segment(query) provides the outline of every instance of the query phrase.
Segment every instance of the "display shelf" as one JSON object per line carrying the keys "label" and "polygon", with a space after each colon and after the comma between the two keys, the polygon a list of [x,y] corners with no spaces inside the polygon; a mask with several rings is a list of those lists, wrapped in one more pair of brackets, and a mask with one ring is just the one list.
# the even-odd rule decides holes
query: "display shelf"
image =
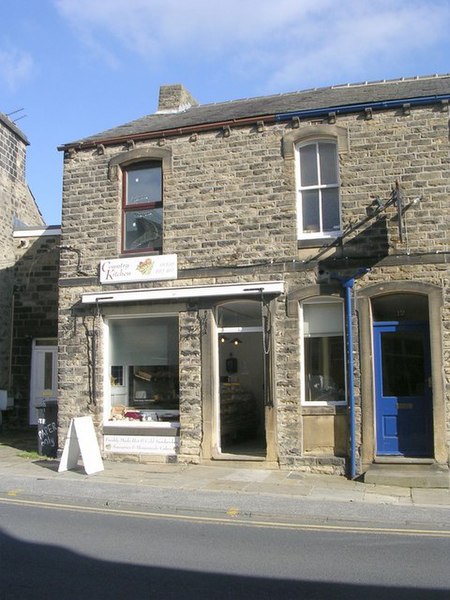
{"label": "display shelf", "polygon": [[221,383],[220,390],[221,438],[223,443],[227,441],[233,441],[245,436],[250,436],[256,434],[257,424],[257,417],[256,402],[253,394],[242,389],[241,385],[236,382],[231,383]]}

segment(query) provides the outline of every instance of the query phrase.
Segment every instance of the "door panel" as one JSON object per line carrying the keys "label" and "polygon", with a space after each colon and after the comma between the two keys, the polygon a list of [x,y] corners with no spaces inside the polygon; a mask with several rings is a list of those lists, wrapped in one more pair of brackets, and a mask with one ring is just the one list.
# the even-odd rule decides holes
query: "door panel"
{"label": "door panel", "polygon": [[428,327],[423,323],[374,323],[374,358],[376,409],[377,455],[395,455],[417,457],[431,456],[433,434],[432,429],[432,399],[429,385],[431,373]]}
{"label": "door panel", "polygon": [[40,346],[34,345],[32,352],[31,381],[30,388],[30,397],[29,420],[30,425],[36,425],[38,422],[38,413],[36,407],[41,406],[47,401],[57,401],[57,346]]}

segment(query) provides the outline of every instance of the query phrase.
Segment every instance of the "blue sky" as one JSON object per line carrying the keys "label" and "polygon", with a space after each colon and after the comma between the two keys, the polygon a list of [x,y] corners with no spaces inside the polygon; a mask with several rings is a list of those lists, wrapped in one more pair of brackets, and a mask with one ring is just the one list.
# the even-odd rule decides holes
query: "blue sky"
{"label": "blue sky", "polygon": [[338,84],[450,72],[450,0],[125,0],[3,0],[0,33],[0,111],[11,116],[29,139],[27,178],[47,224],[60,224],[62,175],[62,156],[57,146],[155,112],[160,84],[182,83],[201,104]]}

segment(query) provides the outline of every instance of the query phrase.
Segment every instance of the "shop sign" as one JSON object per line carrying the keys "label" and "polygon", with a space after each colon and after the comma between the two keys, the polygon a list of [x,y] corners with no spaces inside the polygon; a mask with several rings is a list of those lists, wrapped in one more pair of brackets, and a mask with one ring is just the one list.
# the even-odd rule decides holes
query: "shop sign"
{"label": "shop sign", "polygon": [[146,436],[114,435],[104,435],[104,450],[108,452],[134,454],[174,454],[178,451],[179,445],[179,436]]}
{"label": "shop sign", "polygon": [[100,262],[100,284],[128,282],[153,281],[162,280],[177,279],[177,254],[164,255],[146,256],[106,260]]}

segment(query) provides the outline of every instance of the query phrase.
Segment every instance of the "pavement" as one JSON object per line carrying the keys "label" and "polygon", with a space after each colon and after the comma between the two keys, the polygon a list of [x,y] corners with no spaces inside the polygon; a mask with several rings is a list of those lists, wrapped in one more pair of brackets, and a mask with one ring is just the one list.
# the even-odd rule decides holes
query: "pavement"
{"label": "pavement", "polygon": [[306,473],[295,471],[215,465],[200,465],[103,461],[104,470],[87,476],[80,459],[75,469],[58,473],[59,460],[36,457],[35,453],[25,452],[12,443],[5,443],[0,435],[0,499],[28,500],[33,499],[42,501],[122,508],[139,507],[165,514],[196,514],[225,515],[285,519],[333,520],[366,522],[368,518],[394,526],[399,523],[413,522],[450,528],[450,490],[384,486],[353,481],[337,476]]}

